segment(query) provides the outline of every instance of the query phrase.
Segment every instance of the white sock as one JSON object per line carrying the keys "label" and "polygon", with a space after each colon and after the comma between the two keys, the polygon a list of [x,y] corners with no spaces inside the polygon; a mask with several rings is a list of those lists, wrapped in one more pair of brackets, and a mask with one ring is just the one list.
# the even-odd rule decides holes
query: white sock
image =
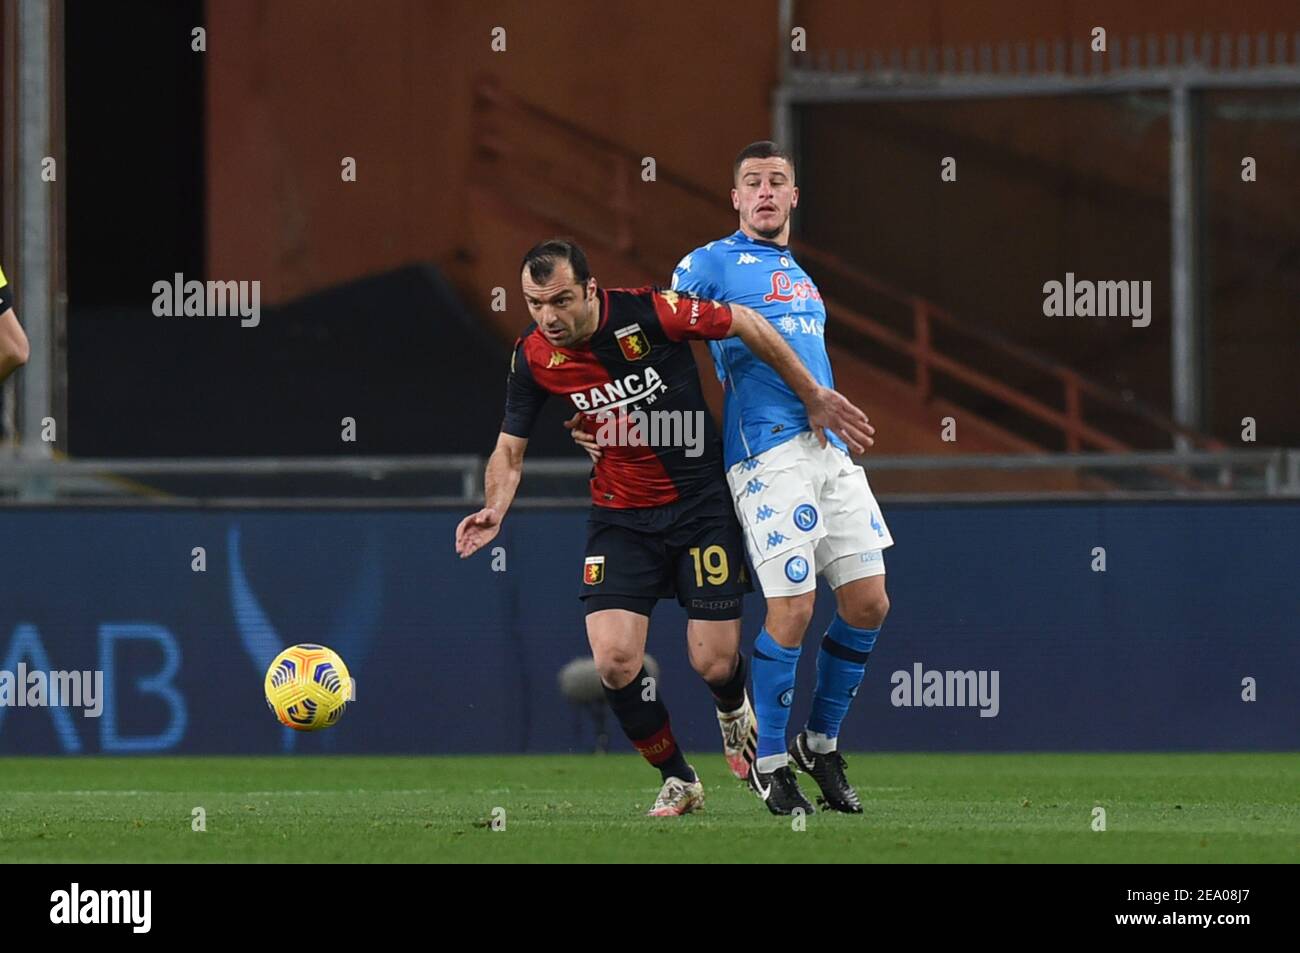
{"label": "white sock", "polygon": [[756,766],[760,774],[769,774],[781,768],[785,767],[788,763],[788,756],[785,752],[780,754],[767,756],[757,759]]}
{"label": "white sock", "polygon": [[837,750],[837,737],[827,737],[829,736],[808,730],[806,734],[808,746],[814,753],[823,754],[828,754]]}

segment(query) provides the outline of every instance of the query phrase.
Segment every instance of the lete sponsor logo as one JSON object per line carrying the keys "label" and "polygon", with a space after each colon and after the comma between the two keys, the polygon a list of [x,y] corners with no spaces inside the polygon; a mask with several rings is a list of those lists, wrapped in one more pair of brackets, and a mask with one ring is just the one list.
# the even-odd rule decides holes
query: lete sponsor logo
{"label": "lete sponsor logo", "polygon": [[821,301],[821,295],[812,281],[805,277],[794,282],[785,271],[775,271],[771,276],[771,290],[761,299],[767,304],[775,301],[788,302],[798,299],[810,299],[816,301]]}

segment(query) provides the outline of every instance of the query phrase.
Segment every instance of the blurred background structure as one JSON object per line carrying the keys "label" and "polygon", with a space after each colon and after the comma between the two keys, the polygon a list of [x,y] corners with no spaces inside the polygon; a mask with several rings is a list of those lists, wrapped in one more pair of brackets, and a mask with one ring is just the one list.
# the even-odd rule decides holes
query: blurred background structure
{"label": "blurred background structure", "polygon": [[[4,137],[3,239],[0,244],[37,357],[6,391],[3,495],[96,494],[191,498],[215,494],[457,496],[479,465],[391,458],[481,456],[492,444],[507,346],[529,321],[516,293],[518,257],[539,236],[568,233],[585,243],[606,286],[664,283],[684,251],[734,229],[728,194],[732,157],[744,143],[773,134],[795,151],[803,200],[794,219],[797,252],[826,295],[836,380],[880,425],[871,469],[883,493],[1298,492],[1300,341],[1294,317],[1300,282],[1300,15],[1292,3],[994,3],[823,3],[668,4],[653,16],[576,0],[556,8],[459,3],[54,3],[5,1],[3,25]],[[153,283],[178,273],[201,280],[259,280],[267,316],[256,330],[213,319],[153,317]],[[1042,285],[1069,272],[1081,278],[1152,281],[1153,319],[1144,329],[1117,318],[1045,318]],[[584,470],[554,420],[534,440],[534,452],[574,464],[524,491],[581,496]],[[271,466],[162,466],[162,460],[252,457],[302,461]],[[357,420],[357,441],[340,443],[341,418]],[[940,180],[941,158],[957,159],[957,181]],[[1127,453],[1197,452],[1176,462]],[[43,156],[56,159],[57,181],[41,180]],[[56,441],[38,439],[44,418],[58,422]],[[941,439],[943,417],[957,421],[957,440]],[[491,309],[493,289],[506,289],[507,310]],[[789,50],[794,29],[802,29],[806,50]],[[339,174],[345,158],[355,160],[355,182]],[[1093,51],[1095,27],[1105,29],[1105,52]]]}
{"label": "blurred background structure", "polygon": [[[1294,603],[1276,601],[1300,559],[1300,7],[1291,0],[995,0],[664,2],[653,5],[402,0],[0,0],[0,264],[13,282],[33,357],[0,391],[0,650],[34,651],[43,618],[80,650],[110,654],[122,634],[65,607],[90,599],[159,623],[128,634],[141,645],[203,653],[238,629],[255,664],[289,617],[301,639],[346,632],[354,653],[382,656],[367,638],[479,639],[445,674],[453,693],[503,693],[500,749],[551,743],[521,697],[582,648],[579,608],[558,565],[578,545],[589,465],[571,445],[555,402],[531,442],[514,545],[533,547],[495,589],[451,559],[450,527],[482,498],[481,470],[499,429],[510,344],[528,323],[516,268],[527,247],[556,233],[579,239],[602,286],[665,284],[682,254],[737,227],[729,199],[733,156],[748,142],[773,136],[794,151],[802,197],[793,221],[795,251],[824,294],[836,384],[870,414],[879,433],[864,463],[900,541],[890,570],[898,630],[954,653],[991,604],[1021,618],[984,646],[991,666],[1051,633],[1053,672],[1074,675],[1040,683],[1041,716],[970,740],[945,728],[891,736],[899,746],[1233,745],[1244,737],[1240,709],[1186,712],[1179,734],[1161,735],[1187,686],[1210,679],[1222,655],[1165,653],[1189,625],[1241,626],[1267,642],[1241,666],[1295,672]],[[1043,315],[1043,284],[1066,278],[1152,282],[1152,321]],[[154,316],[155,282],[259,281],[262,319]],[[1104,545],[1109,532],[1146,551],[1124,590],[1067,586],[1062,554]],[[1090,613],[1132,620],[1132,680],[1156,686],[1139,704],[1086,654]],[[1045,713],[1070,696],[1082,725],[1100,698],[1117,713],[1092,736]],[[158,750],[188,744],[174,698],[131,717],[172,719]],[[187,564],[192,547],[206,546],[223,581],[203,590]],[[153,539],[181,552],[181,568],[131,549]],[[457,591],[451,603],[405,592],[433,578]],[[677,653],[657,648],[669,677],[689,678]],[[292,553],[344,547],[337,567],[319,552],[301,568]],[[1206,571],[1203,554],[1243,562],[1226,575]],[[1249,743],[1275,746],[1295,739],[1276,726]],[[1020,549],[985,567],[989,540]],[[721,397],[702,347],[701,367],[715,410]],[[464,706],[447,702],[437,720],[454,725]],[[342,565],[362,553],[383,571]],[[275,581],[259,595],[251,565]],[[389,737],[398,751],[426,741]],[[1229,606],[1200,601],[1233,591]]]}

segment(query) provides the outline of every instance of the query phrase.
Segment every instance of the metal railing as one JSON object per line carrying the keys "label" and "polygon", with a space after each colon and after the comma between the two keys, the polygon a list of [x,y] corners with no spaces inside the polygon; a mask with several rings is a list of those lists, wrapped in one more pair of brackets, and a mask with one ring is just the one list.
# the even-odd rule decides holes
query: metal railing
{"label": "metal railing", "polygon": [[941,89],[945,95],[995,95],[1009,91],[1053,93],[1165,88],[1178,81],[1206,87],[1295,85],[1300,64],[1300,33],[1208,34],[1107,36],[1105,51],[1095,50],[1081,38],[990,43],[976,45],[858,50],[822,49],[813,54],[785,50],[782,55],[787,91],[798,98],[801,87],[818,88],[824,93],[838,90],[854,100],[873,89],[890,89],[893,94]]}
{"label": "metal railing", "polygon": [[[474,106],[476,188],[521,211],[562,225],[567,232],[617,253],[656,283],[663,283],[692,236],[725,234],[736,227],[720,196],[663,169],[657,170],[654,189],[639,189],[644,157],[507,91],[487,78],[476,86]],[[825,250],[797,240],[793,247],[822,283],[833,283],[843,296],[822,291],[830,318],[873,346],[912,365],[911,383],[922,401],[936,396],[935,380],[952,381],[1011,410],[1014,416],[996,425],[1012,432],[1047,425],[1067,450],[1132,450],[1132,445],[1106,430],[1089,411],[1100,407],[1158,447],[1174,446],[1181,437],[1188,448],[1222,449],[1218,440],[1184,427],[1126,395],[967,318],[958,319],[932,300],[889,285]],[[966,359],[964,343],[976,340],[1000,361],[996,374],[976,367]],[[1061,402],[1041,399],[1020,383],[1052,378]],[[940,395],[956,403],[969,403],[960,389]],[[837,351],[862,352],[828,341],[833,360]]]}
{"label": "metal railing", "polygon": [[[462,456],[256,459],[126,460],[40,460],[0,459],[0,506],[54,505],[59,506],[108,505],[248,507],[346,506],[474,506],[482,501],[483,456]],[[948,500],[957,501],[1248,498],[1300,498],[1300,449],[1265,449],[1224,451],[921,456],[865,456],[861,460],[883,500]],[[583,457],[527,460],[518,500],[521,506],[586,505],[590,465]],[[1017,486],[1016,478],[1051,471],[1070,476],[1071,490],[1042,489],[1041,485]]]}

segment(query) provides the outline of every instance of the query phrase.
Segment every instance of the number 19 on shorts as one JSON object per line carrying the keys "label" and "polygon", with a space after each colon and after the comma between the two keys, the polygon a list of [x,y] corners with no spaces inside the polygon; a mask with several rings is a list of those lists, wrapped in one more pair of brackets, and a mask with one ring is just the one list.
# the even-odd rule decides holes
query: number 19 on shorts
{"label": "number 19 on shorts", "polygon": [[723,584],[729,577],[727,555],[725,549],[719,545],[711,545],[701,551],[701,547],[690,547],[689,552],[693,562],[695,573],[696,585],[702,587],[707,576],[708,583],[715,586]]}

